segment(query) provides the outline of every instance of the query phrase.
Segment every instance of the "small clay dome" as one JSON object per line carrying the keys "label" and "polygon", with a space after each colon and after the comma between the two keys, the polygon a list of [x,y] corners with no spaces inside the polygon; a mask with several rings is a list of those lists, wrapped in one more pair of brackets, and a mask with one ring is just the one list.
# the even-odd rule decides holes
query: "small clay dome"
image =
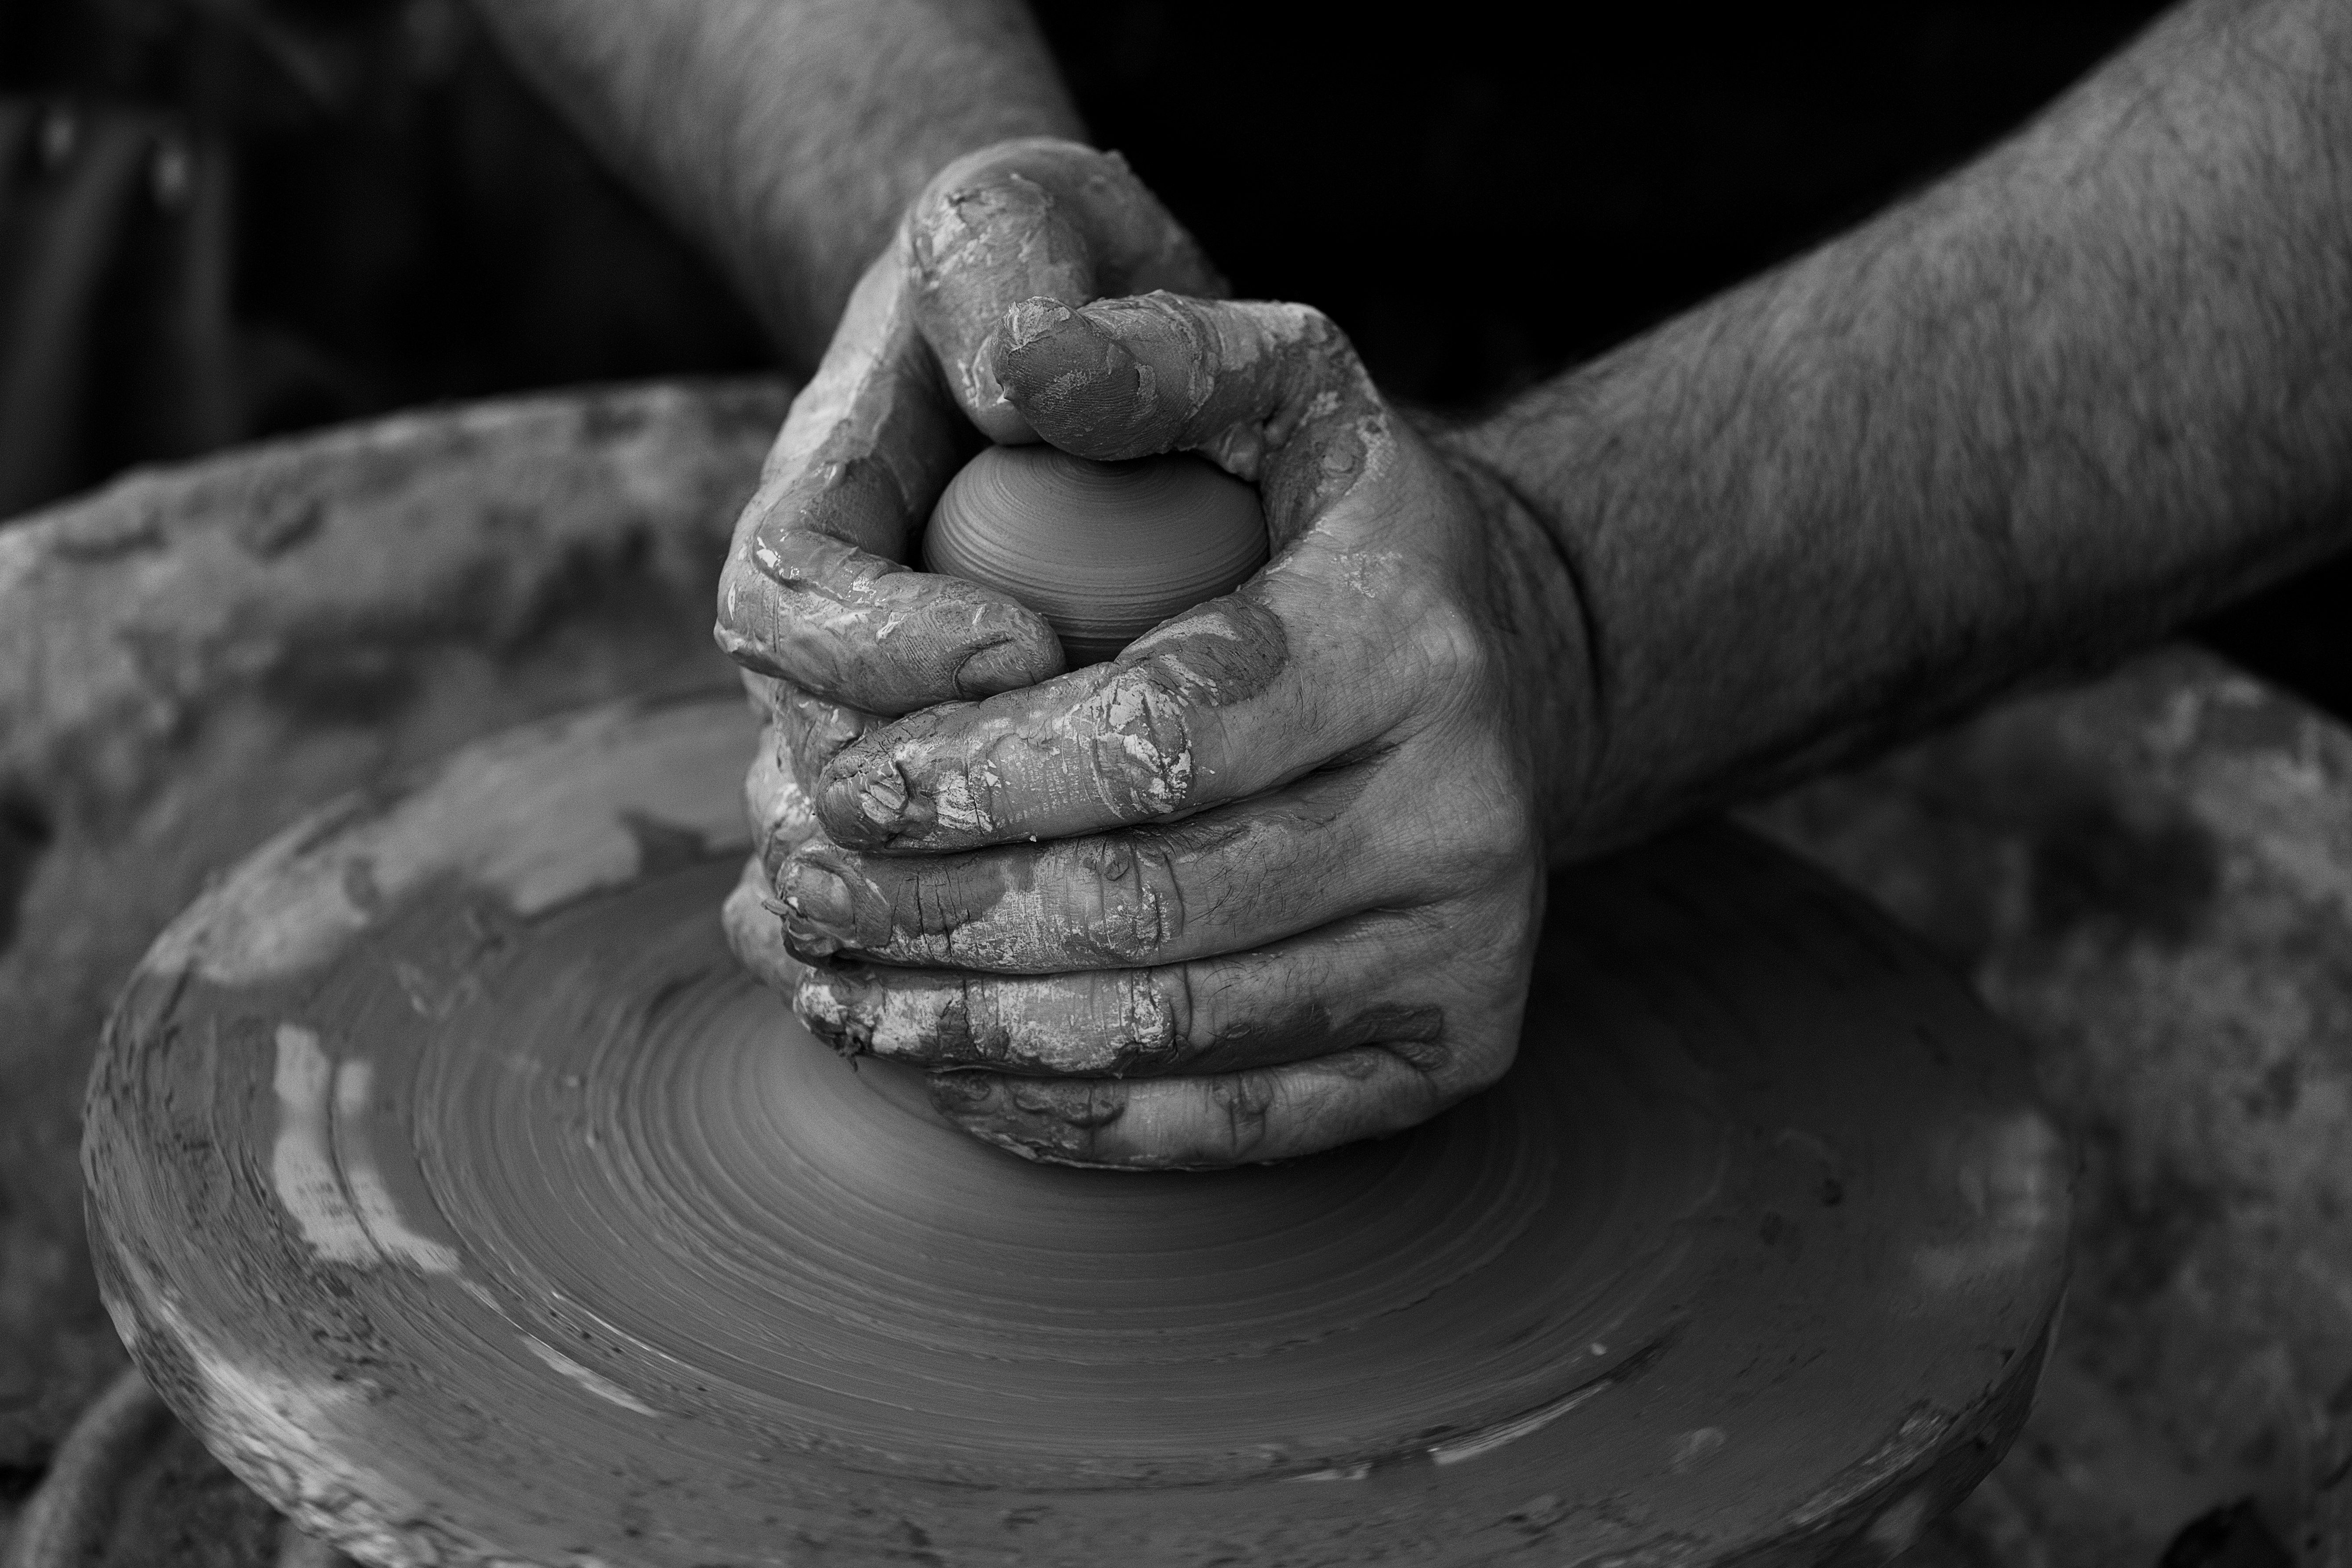
{"label": "small clay dome", "polygon": [[932,514],[921,550],[923,568],[996,587],[1042,616],[1058,633],[1072,668],[1108,658],[1139,635],[1179,612],[1231,590],[1258,567],[1268,552],[1257,490],[1195,456],[1178,454],[1117,463],[1092,462],[1043,445],[987,447],[953,478]]}

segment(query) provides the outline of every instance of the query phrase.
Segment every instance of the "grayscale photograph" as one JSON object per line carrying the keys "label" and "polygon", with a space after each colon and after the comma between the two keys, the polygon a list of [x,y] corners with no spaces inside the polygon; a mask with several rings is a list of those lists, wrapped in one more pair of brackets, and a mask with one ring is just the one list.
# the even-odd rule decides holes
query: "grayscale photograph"
{"label": "grayscale photograph", "polygon": [[1381,6],[1169,0],[0,0],[0,1568],[2352,1568],[2352,2],[2240,0]]}

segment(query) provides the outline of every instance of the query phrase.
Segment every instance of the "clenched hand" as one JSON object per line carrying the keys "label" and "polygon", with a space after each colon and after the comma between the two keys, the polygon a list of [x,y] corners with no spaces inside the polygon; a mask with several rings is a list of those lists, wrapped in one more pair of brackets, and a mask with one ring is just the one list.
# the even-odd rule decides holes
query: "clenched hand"
{"label": "clenched hand", "polygon": [[[1544,833],[1581,785],[1584,668],[1573,583],[1545,535],[1498,479],[1391,408],[1330,322],[1304,306],[1227,301],[1192,243],[1117,161],[1061,142],[993,147],[943,172],[860,287],[823,368],[793,410],[739,532],[721,590],[720,640],[750,669],[773,719],[748,791],[762,848],[728,913],[738,948],[835,1046],[925,1066],[939,1112],[976,1135],[1037,1160],[1134,1167],[1202,1166],[1283,1158],[1410,1126],[1498,1078],[1512,1059],[1545,879]],[[1109,662],[1068,673],[1043,621],[993,591],[904,567],[939,490],[985,435],[1109,459],[1192,449],[1263,489],[1273,559],[1240,590],[1167,621]]]}

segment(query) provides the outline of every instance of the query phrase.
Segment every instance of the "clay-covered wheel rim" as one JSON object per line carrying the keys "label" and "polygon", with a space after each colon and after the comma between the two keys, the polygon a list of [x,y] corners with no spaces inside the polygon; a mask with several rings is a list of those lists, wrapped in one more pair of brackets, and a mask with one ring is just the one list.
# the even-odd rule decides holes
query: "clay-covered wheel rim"
{"label": "clay-covered wheel rim", "polygon": [[737,790],[753,735],[738,700],[605,707],[472,747],[426,779],[322,813],[267,846],[166,930],[126,990],[92,1078],[84,1155],[106,1299],[138,1362],[194,1430],[305,1529],[377,1563],[1569,1563],[1675,1547],[1674,1562],[1806,1561],[1861,1531],[1897,1542],[1990,1468],[2022,1418],[2063,1282],[2070,1171],[2011,1039],[1901,933],[1821,877],[1730,828],[1702,828],[1557,879],[1519,1064],[1506,1083],[1412,1134],[1286,1165],[1206,1175],[1079,1173],[1026,1164],[935,1123],[895,1068],[835,1058],[732,962],[717,915],[747,847]]}

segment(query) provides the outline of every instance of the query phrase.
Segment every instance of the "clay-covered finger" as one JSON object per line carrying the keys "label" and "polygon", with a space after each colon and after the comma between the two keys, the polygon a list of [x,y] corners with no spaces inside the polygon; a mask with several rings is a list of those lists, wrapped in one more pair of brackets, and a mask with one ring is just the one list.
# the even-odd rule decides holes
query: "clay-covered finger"
{"label": "clay-covered finger", "polygon": [[818,373],[796,400],[768,460],[761,487],[740,518],[719,591],[718,642],[737,661],[816,695],[873,713],[899,714],[942,700],[976,698],[1029,684],[1064,668],[1060,643],[1043,620],[1005,595],[972,584],[917,573],[903,563],[941,488],[982,441],[948,396],[915,323],[902,258],[892,256],[867,271]]}
{"label": "clay-covered finger", "polygon": [[820,818],[836,841],[857,847],[924,851],[1082,833],[1182,814],[1276,787],[1348,752],[1395,742],[1399,726],[1440,721],[1461,704],[1493,700],[1496,686],[1476,595],[1460,580],[1482,544],[1447,534],[1469,512],[1456,479],[1381,402],[1337,329],[1304,307],[1194,300],[1160,294],[1059,311],[1060,328],[1039,327],[998,357],[1037,385],[1013,387],[1058,444],[1099,458],[1192,446],[1262,485],[1278,554],[1249,582],[1144,634],[1110,662],[971,706],[936,708],[870,732],[840,752],[814,793]]}
{"label": "clay-covered finger", "polygon": [[747,859],[741,876],[722,904],[721,919],[729,944],[738,959],[759,981],[786,998],[792,997],[810,971],[786,949],[780,928],[770,908],[767,870],[757,855]]}
{"label": "clay-covered finger", "polygon": [[841,750],[883,722],[878,716],[846,704],[816,696],[788,681],[748,671],[743,678],[758,710],[772,728],[775,759],[811,800],[824,769]]}
{"label": "clay-covered finger", "polygon": [[1027,439],[1028,426],[995,387],[993,340],[1009,304],[1039,295],[1083,301],[1103,289],[1221,287],[1194,244],[1116,158],[1066,142],[1002,143],[950,166],[918,202],[893,248],[862,279],[820,371],[795,403],[757,493],[740,521],[720,586],[718,639],[733,658],[820,697],[885,715],[1017,689],[1061,670],[1064,650],[1045,621],[994,589],[908,571],[913,542],[947,480],[986,438]]}
{"label": "clay-covered finger", "polygon": [[1176,450],[1198,450],[1241,478],[1260,483],[1276,549],[1306,529],[1347,491],[1381,472],[1394,458],[1398,424],[1339,327],[1312,307],[1293,303],[1204,300],[1161,291],[1073,307],[1049,299],[1026,301],[1011,311],[996,349],[996,368],[1003,394],[1044,438],[1077,456],[1111,461]]}
{"label": "clay-covered finger", "polygon": [[[1396,908],[1447,897],[1498,870],[1456,847],[1455,834],[1480,831],[1476,810],[1450,814],[1446,824],[1427,826],[1404,772],[1354,767],[1318,774],[1292,788],[1174,824],[942,855],[883,855],[849,851],[823,835],[804,841],[782,862],[774,881],[789,942],[811,959],[849,956],[891,963],[1028,973],[1165,964],[1274,942],[1376,905]],[[1465,790],[1486,783],[1475,768],[1465,768]]]}
{"label": "clay-covered finger", "polygon": [[722,574],[719,641],[723,650],[744,666],[869,712],[898,715],[941,701],[975,698],[1027,685],[1059,671],[1065,660],[1058,641],[1043,620],[997,592],[956,579],[928,574],[806,530],[779,526],[730,559]]}
{"label": "clay-covered finger", "polygon": [[1183,816],[1278,788],[1345,755],[1399,743],[1412,726],[1444,722],[1468,705],[1495,700],[1485,647],[1458,603],[1433,591],[1408,553],[1389,548],[1337,549],[1312,539],[1241,589],[1162,624],[1109,661],[976,704],[942,705],[869,731],[844,748],[819,774],[813,794],[819,818],[835,841],[856,849],[928,852],[1073,836]]}
{"label": "clay-covered finger", "polygon": [[988,1072],[939,1071],[929,1080],[937,1113],[969,1133],[1030,1160],[1051,1163],[1128,1169],[1206,1169],[1297,1157],[1414,1126],[1474,1090],[1486,1080],[1423,1070],[1404,1054],[1371,1045],[1278,1068],[1201,1077],[1055,1079]]}
{"label": "clay-covered finger", "polygon": [[948,388],[973,424],[997,442],[1034,440],[1027,420],[1003,395],[996,381],[994,347],[1007,308],[1034,297],[1077,304],[1104,294],[1169,289],[1206,295],[1223,293],[1223,282],[1193,240],[1118,156],[1066,141],[1033,139],[1000,143],[959,160],[940,173],[915,205],[907,228],[919,322],[935,354]]}
{"label": "clay-covered finger", "polygon": [[927,1067],[982,1068],[1031,1076],[1125,1077],[1214,1074],[1279,1064],[1382,1043],[1432,1071],[1486,1037],[1518,945],[1508,939],[1512,898],[1505,892],[1412,913],[1382,912],[1353,917],[1283,942],[1181,964],[1024,976],[833,962],[804,970],[794,995],[795,1011],[810,1030],[847,1056],[866,1053]]}
{"label": "clay-covered finger", "polygon": [[793,850],[820,833],[807,797],[793,772],[789,754],[782,743],[777,726],[772,723],[763,729],[743,784],[745,816],[753,834],[754,858],[764,868],[771,882]]}

